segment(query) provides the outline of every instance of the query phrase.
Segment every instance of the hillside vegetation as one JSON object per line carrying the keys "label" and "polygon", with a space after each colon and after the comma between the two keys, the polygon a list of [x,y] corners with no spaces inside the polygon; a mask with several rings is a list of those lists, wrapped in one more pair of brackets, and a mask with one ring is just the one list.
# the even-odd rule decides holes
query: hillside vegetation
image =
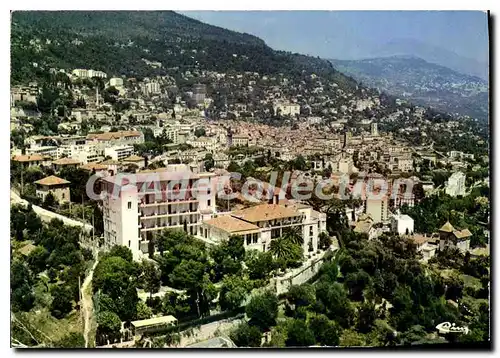
{"label": "hillside vegetation", "polygon": [[[299,75],[304,71],[329,76],[342,86],[355,87],[357,82],[336,71],[328,61],[317,58],[273,50],[257,37],[232,31],[209,25],[171,11],[110,11],[100,12],[78,11],[39,11],[33,12],[20,11],[12,13],[11,50],[12,82],[17,83],[36,79],[45,68],[61,68],[65,69],[86,68],[105,71],[109,76],[123,75],[141,77],[167,74],[169,68],[177,68],[185,70],[198,69],[221,72],[236,71],[248,71],[263,74],[276,74]],[[162,68],[153,68],[144,61],[161,62]]]}

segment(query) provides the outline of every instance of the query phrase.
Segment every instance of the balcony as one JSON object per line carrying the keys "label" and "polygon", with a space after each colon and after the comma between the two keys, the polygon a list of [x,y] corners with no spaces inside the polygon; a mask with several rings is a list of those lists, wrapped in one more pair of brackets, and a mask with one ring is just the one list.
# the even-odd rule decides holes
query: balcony
{"label": "balcony", "polygon": [[155,212],[148,214],[146,214],[143,212],[140,213],[140,218],[141,220],[148,219],[166,217],[170,217],[186,215],[193,216],[199,214],[197,210],[191,210],[193,211],[175,212],[170,212],[172,213],[164,212]]}
{"label": "balcony", "polygon": [[190,199],[182,200],[175,200],[159,201],[155,201],[148,203],[140,203],[139,206],[140,208],[151,207],[160,206],[162,205],[179,204],[198,203],[199,201],[197,199],[193,198],[188,198]]}
{"label": "balcony", "polygon": [[[165,225],[159,224],[161,225],[156,224],[151,226],[145,226],[144,224],[140,225],[142,226],[140,230],[142,232],[161,230],[173,228],[183,228],[184,224],[182,223],[173,223],[169,225],[167,224],[169,223],[164,223]],[[187,223],[188,228],[189,227],[197,226],[200,224],[197,222],[195,223]]]}

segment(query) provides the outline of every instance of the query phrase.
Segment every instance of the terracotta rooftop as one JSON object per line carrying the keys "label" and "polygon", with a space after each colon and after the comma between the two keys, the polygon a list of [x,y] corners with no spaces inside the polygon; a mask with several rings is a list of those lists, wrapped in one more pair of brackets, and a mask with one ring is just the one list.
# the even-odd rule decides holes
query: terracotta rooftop
{"label": "terracotta rooftop", "polygon": [[281,205],[275,204],[261,204],[235,212],[231,215],[249,222],[253,222],[266,221],[285,218],[292,217],[300,216],[302,214],[295,210]]}
{"label": "terracotta rooftop", "polygon": [[132,155],[128,157],[123,159],[122,161],[129,161],[136,162],[144,160],[144,158],[136,155]]}
{"label": "terracotta rooftop", "polygon": [[93,133],[87,135],[87,138],[92,140],[92,139],[105,141],[108,140],[118,139],[126,137],[139,137],[141,136],[141,132],[137,131],[118,131],[116,132],[110,132],[97,134],[95,133],[91,134]]}
{"label": "terracotta rooftop", "polygon": [[77,160],[70,158],[62,158],[52,162],[52,164],[59,165],[76,165],[81,164],[81,162]]}
{"label": "terracotta rooftop", "polygon": [[418,234],[414,234],[411,238],[415,243],[416,244],[419,246],[429,241],[430,238],[424,235]]}
{"label": "terracotta rooftop", "polygon": [[98,164],[105,165],[118,165],[122,164],[122,163],[116,160],[111,159],[107,159],[109,160],[106,160]]}
{"label": "terracotta rooftop", "polygon": [[82,165],[80,168],[91,171],[94,170],[98,171],[99,170],[107,170],[107,166],[99,163],[87,163],[89,164]]}
{"label": "terracotta rooftop", "polygon": [[69,184],[70,182],[66,180],[53,175],[52,176],[46,177],[44,178],[34,182],[35,184],[51,186],[52,185],[54,185]]}
{"label": "terracotta rooftop", "polygon": [[368,234],[373,225],[373,221],[369,220],[365,220],[367,221],[358,221],[354,229],[354,232],[359,233],[366,233]]}
{"label": "terracotta rooftop", "polygon": [[460,230],[456,230],[452,233],[454,234],[456,238],[464,238],[472,236],[472,233],[467,229],[466,229],[459,231]]}
{"label": "terracotta rooftop", "polygon": [[13,161],[24,162],[40,161],[45,160],[43,159],[45,158],[40,155],[17,155],[12,158]]}
{"label": "terracotta rooftop", "polygon": [[442,232],[446,232],[450,233],[454,231],[455,230],[454,228],[448,220],[447,222],[438,230]]}
{"label": "terracotta rooftop", "polygon": [[236,218],[231,216],[221,216],[216,218],[206,221],[204,223],[222,230],[229,233],[234,233],[248,231],[255,231],[259,229],[259,227],[247,222]]}

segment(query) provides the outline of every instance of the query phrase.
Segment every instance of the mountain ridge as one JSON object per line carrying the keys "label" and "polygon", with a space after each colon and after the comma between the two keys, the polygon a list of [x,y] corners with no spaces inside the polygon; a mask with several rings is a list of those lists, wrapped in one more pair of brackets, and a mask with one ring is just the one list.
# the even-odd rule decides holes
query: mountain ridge
{"label": "mountain ridge", "polygon": [[486,81],[489,76],[489,71],[488,62],[484,62],[462,56],[454,52],[441,47],[435,46],[413,39],[399,38],[401,39],[394,39],[386,43],[386,45],[373,49],[370,54],[369,58],[389,57],[395,55],[412,55],[423,59],[428,62],[447,67],[460,73],[477,76]]}
{"label": "mountain ridge", "polygon": [[395,55],[395,56],[356,60],[330,60],[337,69],[363,83],[387,92],[392,95],[408,98],[415,103],[433,107],[447,112],[463,114],[479,118],[488,118],[488,82],[478,77],[460,73],[447,67],[435,64],[415,56]]}
{"label": "mountain ridge", "polygon": [[[172,11],[107,11],[103,12],[83,11],[17,11],[12,13],[11,40],[11,78],[14,83],[24,82],[35,79],[32,73],[34,64],[52,68],[72,69],[77,68],[90,68],[104,71],[111,75],[137,77],[165,75],[168,68],[177,67],[186,69],[197,68],[216,71],[247,71],[265,74],[287,74],[300,75],[304,70],[334,77],[343,86],[354,88],[358,85],[354,80],[334,70],[330,62],[319,58],[273,50],[260,38],[210,25]],[[153,69],[145,63],[144,58],[162,63],[161,68]]]}

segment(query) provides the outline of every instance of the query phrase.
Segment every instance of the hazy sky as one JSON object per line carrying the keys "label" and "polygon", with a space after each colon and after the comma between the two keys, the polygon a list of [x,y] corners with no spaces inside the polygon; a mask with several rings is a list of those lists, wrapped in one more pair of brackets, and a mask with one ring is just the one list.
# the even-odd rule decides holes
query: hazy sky
{"label": "hazy sky", "polygon": [[353,59],[370,57],[377,49],[392,40],[411,39],[452,51],[461,56],[484,62],[488,60],[488,33],[487,14],[479,11],[308,11],[184,11],[183,14],[210,24],[258,36],[274,49],[292,51],[326,58]]}

